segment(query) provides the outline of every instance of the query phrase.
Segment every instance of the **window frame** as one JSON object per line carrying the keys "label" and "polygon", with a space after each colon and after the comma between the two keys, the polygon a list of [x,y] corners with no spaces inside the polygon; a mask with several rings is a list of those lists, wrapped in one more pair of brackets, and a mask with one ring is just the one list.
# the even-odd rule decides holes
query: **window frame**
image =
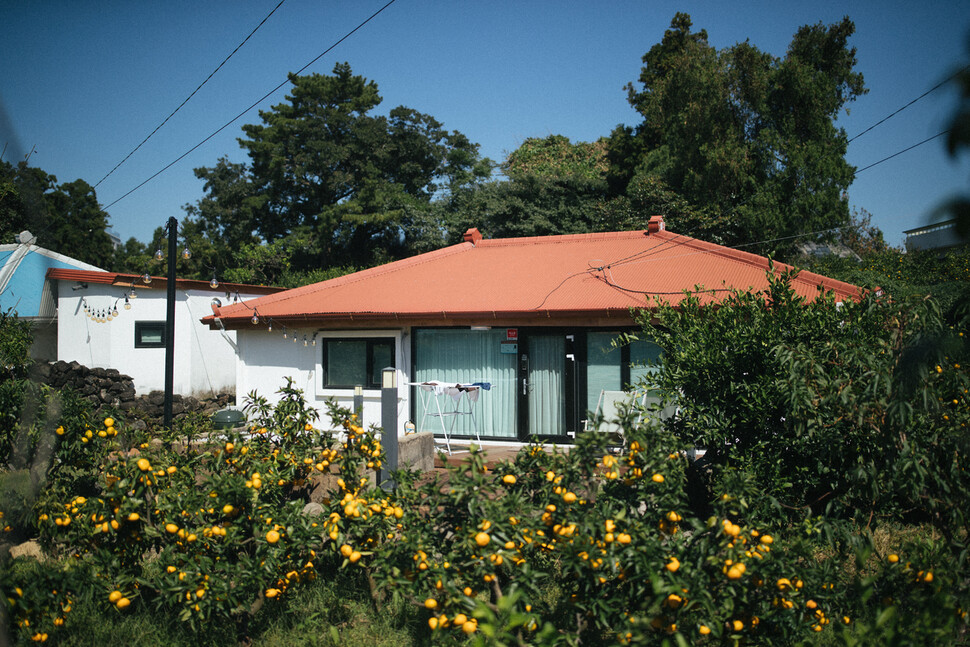
{"label": "window frame", "polygon": [[365,373],[368,377],[368,383],[360,385],[366,390],[378,390],[382,387],[379,375],[375,382],[370,382],[370,378],[374,375],[375,369],[380,370],[385,366],[378,367],[374,366],[374,351],[376,347],[389,347],[392,367],[396,368],[396,338],[389,336],[375,336],[371,337],[353,336],[343,336],[339,337],[324,337],[321,341],[321,373],[320,388],[325,389],[352,389],[359,385],[353,384],[329,384],[328,357],[330,343],[351,342],[365,342]]}
{"label": "window frame", "polygon": [[[134,330],[134,348],[139,349],[151,349],[166,348],[167,335],[166,322],[164,321],[135,321]],[[148,331],[154,331],[156,330],[160,331],[160,342],[147,342],[143,341],[143,334]]]}

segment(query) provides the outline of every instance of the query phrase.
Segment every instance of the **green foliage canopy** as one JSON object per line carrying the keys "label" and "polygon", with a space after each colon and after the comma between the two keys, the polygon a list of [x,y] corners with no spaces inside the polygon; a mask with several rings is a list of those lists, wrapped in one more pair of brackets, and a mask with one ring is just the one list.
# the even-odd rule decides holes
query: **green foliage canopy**
{"label": "green foliage canopy", "polygon": [[[773,57],[746,41],[719,52],[709,45],[706,30],[693,31],[689,14],[677,13],[661,41],[644,54],[639,86],[627,85],[629,102],[644,118],[635,128],[616,128],[610,140],[610,180],[613,191],[640,208],[669,215],[671,229],[723,244],[734,245],[842,226],[849,220],[846,190],[853,177],[853,168],[845,162],[846,135],[834,122],[846,104],[866,92],[861,74],[853,71],[856,60],[855,49],[847,45],[855,27],[848,18],[827,27],[820,24],[799,28],[784,58]],[[758,250],[763,253],[786,248],[774,243]]]}
{"label": "green foliage canopy", "polygon": [[0,161],[0,243],[12,243],[14,235],[26,229],[36,236],[41,246],[99,267],[110,265],[113,250],[111,240],[107,233],[108,215],[99,205],[95,190],[82,179],[58,185],[56,177],[23,162],[15,165]]}
{"label": "green foliage canopy", "polygon": [[715,308],[701,306],[695,294],[676,307],[661,305],[656,312],[641,315],[647,333],[665,352],[654,384],[679,406],[679,414],[669,423],[682,439],[705,448],[717,480],[735,468],[752,477],[760,490],[790,510],[826,510],[851,514],[865,523],[875,515],[893,517],[918,511],[929,514],[950,537],[966,529],[968,520],[960,510],[970,509],[970,502],[941,504],[938,493],[970,492],[970,481],[960,466],[967,451],[967,375],[960,367],[966,353],[962,335],[945,326],[938,307],[931,298],[894,300],[868,291],[857,300],[838,303],[825,293],[810,301],[797,297],[790,286],[791,273],[769,274],[770,288],[762,293],[733,292]]}
{"label": "green foliage canopy", "polygon": [[403,106],[392,108],[386,116],[373,114],[382,101],[376,83],[354,74],[348,64],[336,64],[332,75],[290,76],[293,87],[287,101],[259,114],[263,123],[244,125],[240,145],[248,152],[250,164],[235,164],[221,158],[215,167],[195,170],[198,177],[205,180],[206,197],[187,210],[211,240],[241,248],[250,243],[285,241],[295,271],[369,263],[374,258],[391,260],[406,255],[413,241],[408,238],[410,214],[430,210],[431,200],[443,192],[453,191],[490,173],[490,162],[479,158],[477,146],[460,133],[447,130],[435,118]]}

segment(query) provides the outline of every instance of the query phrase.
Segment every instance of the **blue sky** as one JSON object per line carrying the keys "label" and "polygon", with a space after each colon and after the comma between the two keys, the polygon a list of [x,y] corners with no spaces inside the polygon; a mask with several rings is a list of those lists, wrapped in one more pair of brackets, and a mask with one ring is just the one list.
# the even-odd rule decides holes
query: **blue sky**
{"label": "blue sky", "polygon": [[[696,29],[704,28],[718,49],[746,39],[761,49],[782,56],[799,25],[836,22],[846,14],[857,24],[853,44],[869,93],[849,106],[838,122],[852,137],[920,95],[970,61],[970,2],[754,2],[542,1],[399,0],[306,71],[329,73],[336,62],[348,61],[354,71],[376,81],[384,101],[381,112],[401,104],[429,114],[481,145],[482,154],[498,161],[527,138],[561,134],[579,142],[607,135],[618,124],[636,125],[638,116],[629,106],[622,86],[638,77],[642,55],[660,39],[676,11],[690,12]],[[17,161],[34,148],[30,162],[65,181],[81,178],[94,185],[173,111],[277,4],[278,0],[109,1],[38,1],[4,3],[0,34],[0,146],[7,145],[4,161]],[[256,108],[124,200],[119,198],[217,130],[384,5],[386,0],[288,0],[178,114],[97,188],[99,200],[109,207],[111,227],[122,237],[149,241],[153,230],[203,195],[192,168],[214,165],[219,157],[245,161],[237,142],[242,124],[259,122]],[[868,210],[891,243],[901,244],[903,230],[929,223],[937,206],[957,191],[970,190],[970,158],[950,159],[940,138],[859,174],[849,192],[851,205]],[[957,101],[954,88],[940,89],[849,145],[848,161],[861,168],[943,131]],[[259,105],[264,110],[285,100],[285,87]]]}

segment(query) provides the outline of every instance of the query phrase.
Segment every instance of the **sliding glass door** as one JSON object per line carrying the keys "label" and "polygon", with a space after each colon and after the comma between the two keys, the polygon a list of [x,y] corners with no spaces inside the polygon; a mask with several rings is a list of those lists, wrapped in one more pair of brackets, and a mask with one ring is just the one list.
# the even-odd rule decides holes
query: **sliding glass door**
{"label": "sliding glass door", "polygon": [[460,384],[487,383],[489,388],[478,391],[478,399],[471,408],[473,415],[436,417],[439,407],[445,411],[454,411],[457,403],[445,393],[436,395],[418,387],[412,387],[412,396],[416,403],[414,420],[420,431],[432,431],[439,435],[443,433],[441,425],[454,425],[453,436],[474,438],[476,422],[481,437],[517,439],[516,355],[513,347],[506,343],[506,330],[434,329],[417,329],[414,334],[414,382],[439,382],[443,384]]}

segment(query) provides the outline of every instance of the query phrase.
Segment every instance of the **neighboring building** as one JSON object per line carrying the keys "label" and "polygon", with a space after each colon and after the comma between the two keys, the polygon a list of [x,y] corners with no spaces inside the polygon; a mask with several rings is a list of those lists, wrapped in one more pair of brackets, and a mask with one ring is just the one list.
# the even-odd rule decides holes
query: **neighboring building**
{"label": "neighboring building", "polygon": [[[594,410],[601,393],[635,385],[658,349],[644,341],[615,347],[613,341],[620,333],[637,330],[630,309],[654,308],[657,298],[677,304],[688,290],[703,285],[711,290],[698,295],[703,304],[715,304],[732,288],[759,290],[767,287],[768,259],[665,231],[662,217],[653,217],[647,231],[486,240],[473,228],[460,244],[349,275],[216,310],[205,322],[238,332],[237,395],[255,390],[270,399],[289,376],[319,410],[331,396],[350,408],[355,384],[364,386],[364,423],[380,422],[380,371],[387,366],[395,366],[398,376],[400,434],[409,419],[421,430],[441,431],[441,423],[454,424],[454,436],[473,436],[472,416],[426,417],[440,404],[449,409],[448,393],[438,396],[413,383],[469,384],[487,382],[491,390],[481,392],[474,409],[483,440],[565,439],[582,428],[587,410]],[[820,287],[842,300],[858,297],[858,287],[803,271],[792,283],[797,294],[814,299]],[[788,267],[776,263],[776,273]]]}
{"label": "neighboring building", "polygon": [[[88,367],[113,368],[132,377],[136,392],[142,394],[164,389],[167,282],[165,278],[153,277],[147,285],[140,276],[100,271],[54,268],[46,272],[57,304],[57,359],[78,362]],[[206,281],[176,279],[174,392],[183,395],[205,395],[234,390],[236,377],[236,333],[207,327],[199,322],[201,318],[211,313],[216,299],[223,304],[241,302],[278,292],[281,288],[225,283],[213,287]]]}
{"label": "neighboring building", "polygon": [[904,243],[907,252],[931,250],[938,250],[942,253],[966,245],[966,240],[958,234],[955,219],[903,231],[906,236]]}
{"label": "neighboring building", "polygon": [[98,268],[83,262],[35,245],[36,239],[30,232],[24,231],[16,237],[18,243],[0,245],[0,311],[14,311],[20,319],[31,322],[34,341],[30,355],[36,360],[50,361],[57,358],[57,312],[56,296],[46,280],[47,271],[52,268],[103,271]]}

